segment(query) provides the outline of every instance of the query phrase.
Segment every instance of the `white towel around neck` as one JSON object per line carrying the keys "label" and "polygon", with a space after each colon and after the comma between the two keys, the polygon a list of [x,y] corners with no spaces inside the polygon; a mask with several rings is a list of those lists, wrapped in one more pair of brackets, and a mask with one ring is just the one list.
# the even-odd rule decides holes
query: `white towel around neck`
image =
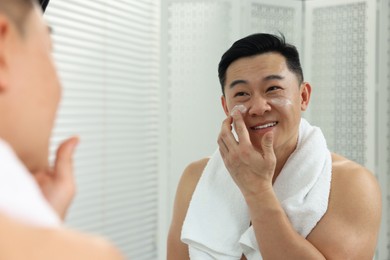
{"label": "white towel around neck", "polygon": [[[192,197],[186,217],[183,225],[181,238],[183,242],[189,245],[190,259],[216,259],[221,260],[240,259],[243,253],[248,260],[262,259],[255,236],[253,228],[250,224],[249,212],[244,197],[228,173],[218,149],[210,159],[201,177]],[[302,117],[300,125],[297,148],[290,156],[276,180],[273,187],[277,197],[294,228],[301,236],[306,237],[326,212],[328,206],[331,178],[331,155],[327,147],[325,139],[320,129],[312,126]]]}
{"label": "white towel around neck", "polygon": [[61,225],[61,220],[43,196],[39,187],[32,175],[22,163],[8,144],[0,139],[0,213],[5,214],[12,218],[34,226],[51,227],[57,227]]}

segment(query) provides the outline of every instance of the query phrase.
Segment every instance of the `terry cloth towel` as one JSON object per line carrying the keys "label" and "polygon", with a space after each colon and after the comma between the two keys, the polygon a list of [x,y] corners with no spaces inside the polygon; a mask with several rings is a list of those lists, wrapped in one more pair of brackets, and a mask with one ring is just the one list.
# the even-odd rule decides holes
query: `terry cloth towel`
{"label": "terry cloth towel", "polygon": [[[255,236],[253,228],[250,224],[249,212],[244,197],[228,173],[218,149],[212,156],[206,166],[193,195],[182,229],[181,240],[189,245],[190,259],[216,259],[220,260],[231,259],[240,259],[243,253],[248,260],[262,259]],[[331,155],[327,147],[325,139],[320,129],[312,126],[303,117],[300,124],[297,148],[290,156],[273,186],[277,197],[294,228],[303,237],[307,236],[326,212],[328,206],[331,178]]]}
{"label": "terry cloth towel", "polygon": [[61,221],[58,216],[43,196],[39,187],[35,180],[31,174],[17,157],[10,146],[0,139],[0,213],[7,215],[12,218],[23,222],[27,224],[46,227],[55,227],[60,225]]}

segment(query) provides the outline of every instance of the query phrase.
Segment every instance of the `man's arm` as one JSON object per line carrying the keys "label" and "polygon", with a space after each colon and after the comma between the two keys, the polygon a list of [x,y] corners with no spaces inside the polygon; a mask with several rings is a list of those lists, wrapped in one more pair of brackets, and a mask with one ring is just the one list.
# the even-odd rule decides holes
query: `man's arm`
{"label": "man's arm", "polygon": [[0,259],[21,259],[40,260],[45,259],[68,260],[84,260],[88,259],[99,260],[114,260],[125,259],[118,250],[106,241],[101,238],[90,236],[61,228],[52,228],[54,229],[36,227],[24,225],[0,214]]}
{"label": "man's arm", "polygon": [[[258,152],[251,143],[242,115],[237,111],[233,114],[233,118],[229,117],[223,122],[222,129],[218,141],[220,152],[226,167],[235,182],[240,189],[247,203],[252,224],[261,254],[264,259],[325,259],[321,252],[315,248],[312,244],[296,232],[289,221],[274,192],[272,184],[273,177],[276,165],[276,157],[273,150],[273,133],[271,132],[264,134],[262,142],[262,153]],[[238,143],[231,132],[231,123],[234,123],[235,128],[239,141]]]}
{"label": "man's arm", "polygon": [[263,259],[309,259],[325,259],[324,255],[312,244],[307,240],[298,234],[294,229],[279,202],[273,190],[268,190],[258,196],[245,197],[248,205],[250,216],[257,240]]}
{"label": "man's arm", "polygon": [[333,164],[332,183],[328,209],[327,212],[315,228],[306,238],[330,259],[372,259],[375,251],[380,224],[381,214],[381,196],[379,186],[375,178],[369,171],[357,164],[342,157],[337,155],[332,155]]}
{"label": "man's arm", "polygon": [[[222,157],[229,172],[243,194],[248,205],[253,227],[260,250],[264,259],[347,259],[351,256],[356,259],[367,259],[373,256],[380,219],[380,195],[375,181],[366,174],[358,174],[363,180],[348,180],[354,176],[344,177],[344,181],[338,186],[333,183],[340,181],[336,178],[332,182],[332,188],[328,211],[307,239],[300,236],[294,229],[279,202],[272,188],[272,180],[275,168],[275,155],[273,151],[273,133],[264,134],[262,142],[262,154],[256,151],[252,145],[245,125],[240,114],[236,112],[233,116],[236,131],[240,142],[236,142],[231,132],[231,126],[232,118],[228,118],[224,122],[218,142]],[[372,240],[367,246],[367,237]],[[360,197],[368,195],[365,200]],[[368,206],[369,202],[376,206]],[[343,188],[349,185],[348,190]],[[349,195],[344,194],[347,190]]]}
{"label": "man's arm", "polygon": [[172,260],[181,259],[179,260],[189,259],[188,245],[181,242],[181,233],[184,220],[186,216],[189,205],[194,191],[202,173],[208,161],[208,158],[190,164],[186,169],[185,169],[182,176],[177,189],[174,207],[172,220],[168,236],[167,253],[167,259]]}
{"label": "man's arm", "polygon": [[360,167],[354,167],[356,171],[349,171],[345,169],[340,169],[333,172],[332,188],[327,212],[308,236],[307,240],[296,233],[282,209],[274,194],[267,192],[258,197],[251,197],[246,199],[256,236],[264,259],[373,259],[375,251],[380,222],[381,210],[381,201],[379,189],[376,181],[372,174]]}

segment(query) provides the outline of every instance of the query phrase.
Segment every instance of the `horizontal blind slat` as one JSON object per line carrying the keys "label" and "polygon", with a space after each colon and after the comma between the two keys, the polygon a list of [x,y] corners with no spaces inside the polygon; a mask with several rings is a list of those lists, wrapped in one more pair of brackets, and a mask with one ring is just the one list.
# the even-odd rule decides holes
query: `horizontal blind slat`
{"label": "horizontal blind slat", "polygon": [[151,0],[120,0],[108,3],[100,0],[58,0],[51,3],[46,13],[49,23],[53,28],[54,56],[64,88],[63,99],[58,115],[50,149],[52,161],[57,146],[62,140],[72,134],[79,134],[81,141],[74,157],[75,172],[79,191],[69,213],[68,225],[98,234],[107,235],[127,256],[132,257],[132,251],[137,255],[143,255],[142,259],[156,259],[155,239],[157,230],[158,184],[159,100],[159,4]]}

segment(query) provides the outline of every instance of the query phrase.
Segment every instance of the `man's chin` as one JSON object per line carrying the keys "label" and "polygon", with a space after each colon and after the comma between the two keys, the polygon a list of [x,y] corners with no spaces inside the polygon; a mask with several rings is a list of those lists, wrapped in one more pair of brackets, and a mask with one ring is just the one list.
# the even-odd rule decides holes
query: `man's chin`
{"label": "man's chin", "polygon": [[[251,142],[256,151],[257,151],[261,153],[262,153],[262,147],[261,138],[260,140],[256,139],[257,140],[251,140]],[[278,149],[278,147],[275,136],[274,135],[273,142],[273,147],[275,154]]]}
{"label": "man's chin", "polygon": [[262,155],[263,153],[261,144],[261,140],[260,142],[255,141],[257,142],[253,142],[252,140],[252,144],[254,148],[256,151],[261,153]]}

